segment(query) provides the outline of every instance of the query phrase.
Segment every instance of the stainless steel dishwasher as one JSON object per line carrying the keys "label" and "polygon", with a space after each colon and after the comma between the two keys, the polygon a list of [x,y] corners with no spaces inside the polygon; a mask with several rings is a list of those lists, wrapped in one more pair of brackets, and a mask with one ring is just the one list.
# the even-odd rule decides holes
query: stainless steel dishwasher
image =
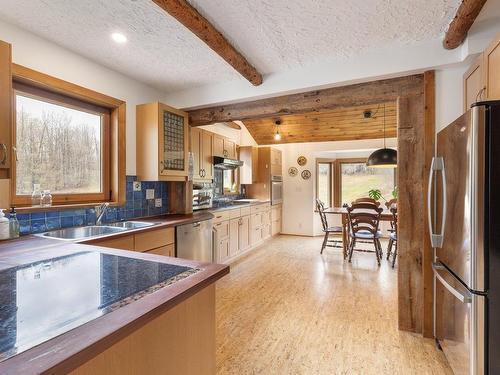
{"label": "stainless steel dishwasher", "polygon": [[180,226],[176,227],[176,237],[177,257],[187,259],[205,262],[214,262],[214,256],[212,242],[212,234],[213,226],[212,219],[206,220]]}

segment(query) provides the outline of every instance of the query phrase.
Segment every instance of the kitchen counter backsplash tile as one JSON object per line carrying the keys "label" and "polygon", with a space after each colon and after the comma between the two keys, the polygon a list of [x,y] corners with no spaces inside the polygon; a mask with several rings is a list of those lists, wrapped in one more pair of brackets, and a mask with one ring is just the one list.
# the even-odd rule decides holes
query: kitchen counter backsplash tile
{"label": "kitchen counter backsplash tile", "polygon": [[[141,182],[141,191],[133,191],[133,182],[137,180],[136,176],[126,176],[126,201],[125,205],[118,207],[109,207],[103,219],[103,223],[127,220],[141,217],[154,216],[168,213],[169,207],[168,201],[169,191],[169,186],[167,182]],[[76,226],[96,224],[96,216],[95,209],[91,208],[89,209],[71,209],[58,211],[36,212],[17,215],[20,225],[20,231],[21,235],[36,233]],[[146,200],[146,189],[154,189],[154,199]],[[155,199],[160,199],[162,200],[162,207],[155,207]]]}

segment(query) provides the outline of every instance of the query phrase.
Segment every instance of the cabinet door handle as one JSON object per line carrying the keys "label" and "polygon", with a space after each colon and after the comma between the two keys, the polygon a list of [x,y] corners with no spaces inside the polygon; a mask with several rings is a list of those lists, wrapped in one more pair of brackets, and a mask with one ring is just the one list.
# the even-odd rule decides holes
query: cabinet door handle
{"label": "cabinet door handle", "polygon": [[0,150],[2,150],[3,154],[2,158],[0,160],[0,165],[5,165],[7,161],[7,148],[6,144],[2,143],[0,145]]}

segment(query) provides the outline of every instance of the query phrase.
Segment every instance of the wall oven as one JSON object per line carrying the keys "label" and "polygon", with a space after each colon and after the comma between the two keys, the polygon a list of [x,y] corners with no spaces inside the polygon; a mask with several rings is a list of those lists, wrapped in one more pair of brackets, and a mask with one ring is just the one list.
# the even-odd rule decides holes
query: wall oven
{"label": "wall oven", "polygon": [[282,176],[279,176],[275,175],[271,177],[271,203],[272,205],[281,204],[283,200],[283,181]]}

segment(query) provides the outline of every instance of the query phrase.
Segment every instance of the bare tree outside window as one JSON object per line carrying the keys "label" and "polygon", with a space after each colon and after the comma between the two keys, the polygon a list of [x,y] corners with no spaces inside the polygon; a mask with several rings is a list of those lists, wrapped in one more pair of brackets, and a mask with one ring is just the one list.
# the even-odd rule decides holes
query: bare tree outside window
{"label": "bare tree outside window", "polygon": [[102,152],[103,124],[102,115],[67,107],[22,94],[18,92],[16,96],[16,147],[17,151],[16,174],[16,195],[31,195],[34,184],[40,184],[41,189],[48,189],[54,194],[68,194],[97,193],[102,192]]}

